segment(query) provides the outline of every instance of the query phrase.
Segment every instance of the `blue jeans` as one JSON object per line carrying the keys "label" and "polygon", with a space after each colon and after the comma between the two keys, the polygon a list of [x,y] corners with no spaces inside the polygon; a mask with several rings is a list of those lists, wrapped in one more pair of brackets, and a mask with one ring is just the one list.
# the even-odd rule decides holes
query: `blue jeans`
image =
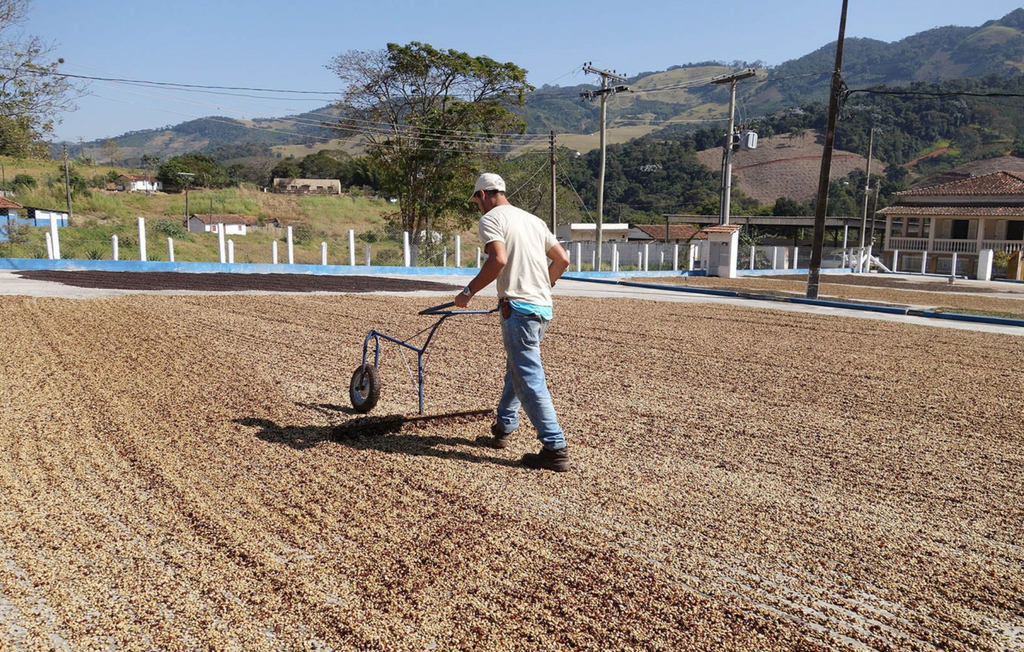
{"label": "blue jeans", "polygon": [[558,450],[566,447],[564,435],[559,425],[547,386],[540,355],[540,344],[550,322],[536,315],[523,314],[513,309],[509,318],[501,320],[503,340],[507,356],[504,388],[497,410],[497,424],[504,432],[510,433],[519,427],[519,408],[523,408],[538,433],[538,438],[544,447],[553,450]]}

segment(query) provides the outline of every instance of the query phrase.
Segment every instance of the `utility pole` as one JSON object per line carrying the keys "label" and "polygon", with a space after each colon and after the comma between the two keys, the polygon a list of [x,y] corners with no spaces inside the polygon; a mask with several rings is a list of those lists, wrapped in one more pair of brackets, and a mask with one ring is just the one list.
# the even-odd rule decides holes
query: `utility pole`
{"label": "utility pole", "polygon": [[606,150],[607,97],[611,94],[628,90],[628,86],[620,85],[610,88],[608,83],[609,79],[625,83],[626,78],[614,72],[595,68],[589,63],[583,67],[583,72],[601,75],[601,89],[597,91],[587,91],[580,96],[589,99],[599,95],[601,102],[600,140],[600,158],[597,209],[596,248],[596,271],[600,271],[603,252],[603,210]]}
{"label": "utility pole", "polygon": [[72,217],[72,201],[69,177],[69,170],[67,144],[66,141],[63,145],[63,162],[65,182],[66,200],[68,215],[68,223],[70,224]]}
{"label": "utility pole", "polygon": [[550,227],[552,234],[556,233],[557,220],[556,215],[556,165],[557,161],[555,145],[555,132],[551,129],[550,134],[551,179],[551,198]]}
{"label": "utility pole", "polygon": [[817,195],[811,258],[806,295],[808,299],[818,299],[818,294],[828,195],[832,155],[834,146],[836,122],[838,118],[840,94],[844,86],[841,73],[848,5],[848,0],[843,0],[835,64],[830,90],[828,120]]}
{"label": "utility pole", "polygon": [[190,218],[189,209],[189,190],[192,179],[195,175],[194,173],[184,172],[178,172],[177,175],[185,178],[185,221],[186,229],[188,226],[188,222]]}
{"label": "utility pole", "polygon": [[872,159],[874,129],[872,126],[869,133],[869,145],[866,168],[865,192],[863,210],[860,232],[859,246],[862,251],[865,246],[865,233],[867,226],[867,220],[870,191],[870,179]]}
{"label": "utility pole", "polygon": [[720,225],[729,225],[731,205],[731,183],[733,138],[735,127],[735,117],[736,85],[738,81],[755,76],[757,72],[753,69],[748,69],[740,73],[719,77],[712,80],[712,84],[730,83],[730,95],[729,124],[724,145],[722,173],[722,183],[720,207]]}

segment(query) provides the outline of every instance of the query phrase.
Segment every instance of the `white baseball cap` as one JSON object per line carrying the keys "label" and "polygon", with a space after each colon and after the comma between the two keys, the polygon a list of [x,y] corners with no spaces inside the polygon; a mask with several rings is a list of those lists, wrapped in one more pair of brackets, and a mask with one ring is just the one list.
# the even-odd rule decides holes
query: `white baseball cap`
{"label": "white baseball cap", "polygon": [[470,199],[480,191],[495,190],[505,192],[506,186],[504,181],[501,176],[491,173],[483,173],[478,178],[475,184],[473,193]]}

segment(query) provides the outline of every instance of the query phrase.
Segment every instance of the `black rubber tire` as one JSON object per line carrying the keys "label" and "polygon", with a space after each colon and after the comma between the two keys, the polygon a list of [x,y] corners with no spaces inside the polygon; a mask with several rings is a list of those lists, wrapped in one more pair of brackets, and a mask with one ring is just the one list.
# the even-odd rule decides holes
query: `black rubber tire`
{"label": "black rubber tire", "polygon": [[359,413],[368,413],[377,405],[380,395],[380,379],[377,368],[371,365],[360,365],[353,373],[350,383],[350,398],[353,408]]}

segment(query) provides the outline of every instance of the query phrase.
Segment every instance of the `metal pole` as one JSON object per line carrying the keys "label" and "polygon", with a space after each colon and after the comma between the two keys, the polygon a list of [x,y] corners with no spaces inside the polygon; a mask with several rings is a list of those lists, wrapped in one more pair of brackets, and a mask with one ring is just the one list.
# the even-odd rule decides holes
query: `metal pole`
{"label": "metal pole", "polygon": [[556,166],[557,160],[555,146],[555,132],[551,129],[550,134],[551,177],[551,194],[550,217],[550,227],[552,234],[556,233],[557,222],[556,211]]}
{"label": "metal pole", "polygon": [[[607,105],[607,92],[602,92],[601,97],[600,147],[598,192],[597,205],[596,250],[599,261],[602,251],[602,245],[603,231],[602,227],[606,157],[606,127]],[[602,75],[602,91],[607,91],[607,77]]]}
{"label": "metal pole", "polygon": [[734,113],[735,115],[736,86],[737,80],[733,79],[730,86],[730,104],[728,129],[726,137],[724,156],[723,185],[720,215],[720,225],[729,225],[731,205],[732,142],[735,126]]}
{"label": "metal pole", "polygon": [[817,195],[811,257],[806,296],[811,299],[818,299],[818,294],[827,205],[831,163],[835,137],[835,130],[839,109],[839,96],[842,89],[842,79],[841,72],[848,5],[848,0],[843,0],[835,63],[830,92],[828,120]]}
{"label": "metal pole", "polygon": [[66,200],[69,225],[73,216],[72,207],[72,200],[69,177],[69,169],[67,149],[66,142],[63,147],[63,161],[65,182]]}
{"label": "metal pole", "polygon": [[865,192],[862,217],[860,229],[859,247],[862,249],[866,246],[865,235],[867,224],[868,207],[870,195],[870,186],[871,162],[873,147],[873,140],[874,128],[872,127],[869,133],[869,145],[866,169]]}
{"label": "metal pole", "polygon": [[[583,68],[583,72],[601,75],[601,90],[596,92],[601,97],[600,157],[597,208],[596,251],[596,257],[599,271],[603,252],[603,216],[606,146],[607,97],[611,93],[628,90],[626,86],[619,86],[609,89],[608,80],[612,79],[619,82],[625,82],[626,78],[613,71],[608,71],[594,68],[588,63]],[[592,98],[595,92],[585,92],[582,97]]]}

